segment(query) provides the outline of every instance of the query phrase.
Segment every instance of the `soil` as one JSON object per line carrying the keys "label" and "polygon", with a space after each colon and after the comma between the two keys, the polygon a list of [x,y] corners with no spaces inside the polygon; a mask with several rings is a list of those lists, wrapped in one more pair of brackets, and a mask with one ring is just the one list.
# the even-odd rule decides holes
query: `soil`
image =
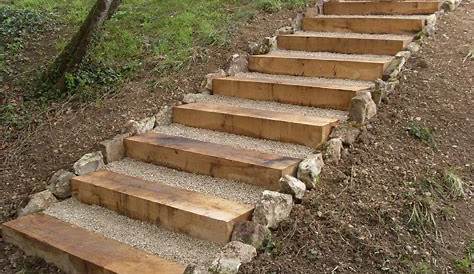
{"label": "soil", "polygon": [[[127,121],[131,119],[138,120],[157,113],[161,106],[175,104],[185,93],[198,92],[204,89],[203,81],[206,74],[225,67],[232,54],[245,52],[249,41],[258,41],[267,36],[272,36],[278,28],[289,25],[292,18],[296,16],[297,10],[282,10],[275,13],[260,13],[243,25],[236,26],[228,46],[196,49],[196,53],[188,67],[167,78],[151,74],[145,69],[113,95],[92,103],[80,105],[68,102],[54,105],[40,117],[41,122],[26,129],[12,142],[5,142],[6,138],[0,137],[0,223],[14,218],[18,208],[25,204],[29,195],[45,189],[49,178],[57,169],[71,169],[73,163],[84,154],[97,150],[99,142],[110,138],[121,132]],[[0,240],[0,273],[15,273],[23,269],[35,273],[55,273],[60,271],[40,260],[27,257],[18,249]],[[42,59],[47,56],[49,48],[46,44],[40,54]],[[9,85],[15,89],[13,81]],[[40,45],[36,44],[33,49]]]}
{"label": "soil", "polygon": [[[474,171],[474,60],[464,60],[474,42],[474,3],[465,1],[457,10],[440,18],[436,35],[425,40],[421,50],[410,59],[401,75],[400,84],[380,108],[377,115],[339,164],[326,166],[318,189],[309,193],[300,205],[295,206],[290,220],[286,221],[274,234],[275,247],[268,250],[251,263],[242,267],[242,273],[464,273],[473,273],[474,269],[456,269],[453,261],[463,258],[468,244],[474,240]],[[442,182],[442,174],[449,169],[464,179],[465,199],[454,199],[448,195],[432,197],[435,203],[431,209],[437,224],[422,231],[409,224],[414,199],[410,192],[418,191],[424,178]],[[413,122],[433,130],[437,150],[409,134],[408,129]]]}

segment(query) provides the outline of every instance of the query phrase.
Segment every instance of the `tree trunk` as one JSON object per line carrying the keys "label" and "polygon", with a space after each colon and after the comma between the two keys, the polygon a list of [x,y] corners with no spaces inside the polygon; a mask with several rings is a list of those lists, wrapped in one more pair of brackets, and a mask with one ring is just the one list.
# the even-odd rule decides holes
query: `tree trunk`
{"label": "tree trunk", "polygon": [[62,52],[56,59],[51,70],[49,72],[48,79],[57,88],[64,91],[65,85],[65,75],[74,71],[78,65],[82,62],[88,51],[92,38],[95,33],[103,24],[107,20],[111,18],[121,3],[121,0],[97,0],[97,1],[90,11],[87,17],[80,28]]}

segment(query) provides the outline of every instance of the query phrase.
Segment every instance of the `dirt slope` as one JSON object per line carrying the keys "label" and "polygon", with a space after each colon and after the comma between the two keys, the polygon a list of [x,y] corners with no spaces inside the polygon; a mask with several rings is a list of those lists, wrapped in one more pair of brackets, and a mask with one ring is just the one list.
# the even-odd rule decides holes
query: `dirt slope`
{"label": "dirt slope", "polygon": [[[438,30],[435,36],[426,40],[422,50],[411,59],[402,75],[401,84],[380,111],[360,140],[339,165],[326,168],[320,188],[305,197],[304,202],[293,211],[291,220],[284,224],[275,234],[275,247],[269,248],[267,253],[259,256],[257,260],[243,267],[242,273],[462,273],[470,270],[454,268],[454,261],[463,258],[467,246],[474,238],[473,170],[474,144],[474,60],[462,62],[474,42],[474,4],[466,1],[457,11],[442,18],[438,24]],[[445,193],[438,195],[423,188],[426,179],[443,184],[442,172],[450,170],[462,177],[465,183],[466,199],[455,199]],[[408,224],[413,207],[414,197],[430,196],[432,202],[430,211],[434,214],[437,227],[426,227],[426,232],[420,232],[420,228]],[[410,135],[407,130],[413,124],[433,129],[437,150]]]}

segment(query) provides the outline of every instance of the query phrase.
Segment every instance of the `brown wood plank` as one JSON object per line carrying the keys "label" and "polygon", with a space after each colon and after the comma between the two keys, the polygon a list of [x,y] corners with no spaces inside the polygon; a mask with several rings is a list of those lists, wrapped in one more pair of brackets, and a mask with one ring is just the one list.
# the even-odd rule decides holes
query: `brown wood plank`
{"label": "brown wood plank", "polygon": [[389,62],[381,62],[376,60],[370,61],[371,60],[364,61],[360,60],[348,59],[347,60],[314,58],[301,56],[274,56],[270,55],[254,55],[249,58],[249,70],[256,72],[285,75],[334,78],[338,78],[356,80],[374,80],[382,78],[384,70],[388,66]]}
{"label": "brown wood plank", "polygon": [[390,34],[395,34],[416,33],[422,30],[425,25],[425,19],[417,18],[377,17],[329,17],[321,16],[319,17],[305,17],[303,20],[303,30],[307,31],[324,32],[351,32],[355,33]]}
{"label": "brown wood plank", "polygon": [[119,274],[150,274],[154,273],[167,274],[184,273],[185,266],[169,261],[119,242],[102,236],[43,214],[31,214],[3,224],[2,229],[4,240],[19,247],[32,256],[38,256],[55,265],[67,273],[76,274]]}
{"label": "brown wood plank", "polygon": [[181,170],[222,178],[237,180],[247,183],[264,187],[273,190],[278,190],[278,181],[281,176],[294,174],[300,159],[287,157],[250,150],[238,149],[230,146],[210,143],[181,137],[154,133],[150,133],[144,135],[132,137],[125,139],[125,143],[127,155],[132,158]]}
{"label": "brown wood plank", "polygon": [[394,55],[403,50],[412,39],[393,39],[371,38],[363,38],[345,37],[342,35],[339,37],[331,37],[308,35],[302,34],[282,35],[277,36],[278,46],[281,49],[314,52],[329,52],[349,54],[363,54],[386,55]]}
{"label": "brown wood plank", "polygon": [[332,1],[324,3],[324,14],[329,15],[421,15],[432,14],[438,11],[440,7],[440,2],[436,1],[382,1],[378,2],[372,1]]}
{"label": "brown wood plank", "polygon": [[241,79],[234,77],[229,77],[225,78],[218,78],[213,80],[213,93],[220,95],[244,98],[255,100],[272,101],[283,103],[307,106],[336,109],[341,110],[347,110],[350,108],[351,100],[356,94],[357,91],[368,89],[368,86],[364,88],[358,87],[351,88],[350,86],[324,85],[315,85],[283,81],[277,81],[253,79]]}
{"label": "brown wood plank", "polygon": [[149,182],[136,178],[108,171],[99,171],[88,175],[72,178],[72,187],[74,196],[83,203],[99,205],[115,211],[131,218],[158,224],[167,229],[186,234],[202,239],[221,243],[225,243],[229,241],[235,222],[249,219],[253,210],[253,206],[243,204],[219,198],[158,183]]}
{"label": "brown wood plank", "polygon": [[230,133],[280,141],[301,144],[313,147],[317,147],[325,142],[332,127],[336,125],[338,121],[337,119],[307,117],[293,113],[287,113],[244,108],[225,105],[218,105],[202,103],[195,103],[174,107],[173,116],[174,122],[183,124],[188,126],[228,132]]}

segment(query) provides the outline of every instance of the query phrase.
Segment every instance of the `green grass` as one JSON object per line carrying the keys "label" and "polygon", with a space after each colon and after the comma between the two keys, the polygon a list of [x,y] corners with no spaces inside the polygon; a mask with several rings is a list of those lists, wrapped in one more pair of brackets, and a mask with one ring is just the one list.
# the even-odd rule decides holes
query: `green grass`
{"label": "green grass", "polygon": [[408,128],[408,132],[414,137],[420,140],[434,149],[437,149],[437,145],[435,139],[433,131],[429,128],[422,126],[415,122],[411,122]]}
{"label": "green grass", "polygon": [[454,263],[455,268],[461,273],[473,273],[470,271],[473,271],[474,267],[474,240],[473,238],[467,245],[464,257],[461,259],[456,260]]}

